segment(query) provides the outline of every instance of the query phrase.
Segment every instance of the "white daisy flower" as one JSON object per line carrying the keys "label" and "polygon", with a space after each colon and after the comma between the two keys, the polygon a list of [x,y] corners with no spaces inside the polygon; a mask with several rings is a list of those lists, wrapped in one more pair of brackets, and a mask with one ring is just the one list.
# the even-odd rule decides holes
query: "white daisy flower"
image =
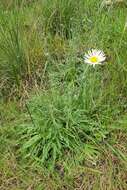
{"label": "white daisy flower", "polygon": [[94,66],[98,64],[101,64],[105,61],[106,57],[103,51],[95,49],[90,50],[92,51],[87,51],[89,52],[85,54],[84,57],[84,62],[86,63]]}

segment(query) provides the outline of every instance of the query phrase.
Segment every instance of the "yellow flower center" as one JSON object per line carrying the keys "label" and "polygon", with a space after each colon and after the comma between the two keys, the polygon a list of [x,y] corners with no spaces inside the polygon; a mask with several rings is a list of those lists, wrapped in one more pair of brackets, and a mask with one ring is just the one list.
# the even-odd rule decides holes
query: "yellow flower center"
{"label": "yellow flower center", "polygon": [[90,60],[92,63],[96,63],[98,60],[99,59],[95,56],[94,56],[90,58]]}

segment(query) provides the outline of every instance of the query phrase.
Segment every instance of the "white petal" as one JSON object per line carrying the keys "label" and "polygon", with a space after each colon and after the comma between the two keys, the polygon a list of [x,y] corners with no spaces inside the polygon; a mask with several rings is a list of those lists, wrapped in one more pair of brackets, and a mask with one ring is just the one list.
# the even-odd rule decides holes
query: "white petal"
{"label": "white petal", "polygon": [[99,61],[103,62],[104,60],[105,62],[106,57],[102,56],[99,56]]}
{"label": "white petal", "polygon": [[91,61],[89,59],[85,59],[84,62],[87,63],[91,64]]}
{"label": "white petal", "polygon": [[86,55],[85,53],[84,58],[90,58],[91,56],[90,57],[87,53]]}

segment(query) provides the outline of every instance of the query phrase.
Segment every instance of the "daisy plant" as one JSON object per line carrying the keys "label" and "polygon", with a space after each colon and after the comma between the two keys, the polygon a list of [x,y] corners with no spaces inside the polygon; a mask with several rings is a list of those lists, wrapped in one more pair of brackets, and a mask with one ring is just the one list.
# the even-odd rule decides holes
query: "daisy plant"
{"label": "daisy plant", "polygon": [[101,74],[95,69],[91,71],[89,65],[92,65],[94,68],[96,65],[100,65],[104,63],[106,59],[106,57],[105,53],[101,50],[96,49],[92,49],[90,50],[84,54],[84,63],[88,64],[87,65],[87,67],[84,67],[84,72],[82,74],[81,86],[80,91],[80,100],[82,96],[82,101],[85,101],[85,106],[86,110],[89,110],[89,108],[93,108],[96,107],[96,103],[95,101],[98,96],[98,94],[101,94],[101,84],[100,82],[101,78]]}

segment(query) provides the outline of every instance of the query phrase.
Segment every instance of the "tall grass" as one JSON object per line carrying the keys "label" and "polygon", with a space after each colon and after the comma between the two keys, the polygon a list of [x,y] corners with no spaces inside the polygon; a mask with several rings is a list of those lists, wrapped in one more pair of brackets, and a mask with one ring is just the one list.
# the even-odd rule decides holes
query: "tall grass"
{"label": "tall grass", "polygon": [[[45,56],[43,52],[43,46],[41,47],[42,44],[39,41],[39,35],[36,30],[36,34],[35,31],[34,26],[32,26],[29,30],[29,25],[27,25],[27,18],[26,20],[23,14],[22,16],[22,9],[19,9],[19,13],[17,6],[14,10],[6,11],[1,11],[0,20],[1,24],[0,29],[0,51],[1,59],[0,68],[1,76],[2,80],[1,91],[3,97],[10,96],[13,94],[19,96],[30,89],[32,85],[35,86],[37,80],[42,80],[38,77],[40,77],[39,73],[40,69],[42,71],[43,66],[43,62],[45,62]],[[34,25],[36,23],[31,23]]]}
{"label": "tall grass", "polygon": [[[104,48],[111,57],[110,52],[111,51],[119,56],[120,52],[116,43],[120,41],[124,51],[126,33],[123,36],[121,42],[121,37],[125,21],[125,17],[126,13],[124,7],[121,9],[114,10],[114,8],[107,10],[103,9],[100,2],[88,1],[83,1],[75,2],[71,0],[67,1],[53,1],[49,0],[47,1],[43,0],[43,1],[32,2],[27,4],[26,1],[15,1],[12,3],[8,2],[11,6],[11,10],[5,5],[5,9],[1,8],[1,14],[0,18],[1,22],[1,36],[0,40],[1,48],[0,55],[1,53],[1,64],[0,64],[3,81],[2,86],[8,86],[7,92],[3,87],[4,95],[8,95],[13,83],[14,86],[18,86],[17,91],[23,91],[20,89],[24,88],[28,92],[29,87],[36,86],[45,85],[46,64],[50,65],[54,64],[54,61],[65,62],[65,58],[68,56],[75,57],[78,55],[82,55],[83,51],[91,47]],[[113,37],[114,42],[111,41]],[[120,15],[121,19],[117,16]]]}
{"label": "tall grass", "polygon": [[1,61],[0,68],[1,66],[1,75],[4,81],[4,78],[7,82],[5,84],[3,83],[4,86],[6,84],[10,89],[14,84],[15,88],[20,88],[21,83],[22,79],[22,76],[25,75],[26,71],[26,67],[27,67],[26,63],[24,50],[23,45],[23,43],[20,31],[20,25],[18,15],[15,11],[15,16],[11,14],[7,15],[7,16],[2,13],[1,12],[1,16],[0,23],[1,21],[0,32],[0,37],[1,41],[0,45]]}
{"label": "tall grass", "polygon": [[[23,87],[27,92],[30,86],[34,86],[41,85],[45,84],[43,72],[48,61],[51,66],[53,59],[59,59],[60,62],[66,55],[66,51],[72,47],[68,47],[68,40],[72,40],[77,35],[81,34],[83,31],[84,18],[87,24],[88,21],[87,17],[87,13],[89,10],[87,10],[88,2],[81,1],[78,3],[71,0],[69,1],[44,1],[46,0],[28,4],[27,8],[25,0],[20,3],[17,0],[10,4],[11,8],[10,9],[4,5],[5,9],[1,8],[1,14],[0,18],[1,22],[1,36],[0,38],[1,48],[0,52],[1,56],[1,75],[5,79],[2,86],[7,85],[9,90],[2,89],[4,96],[11,94],[10,90],[14,85],[17,89],[17,92],[21,93]],[[92,10],[90,7],[90,12]]]}

